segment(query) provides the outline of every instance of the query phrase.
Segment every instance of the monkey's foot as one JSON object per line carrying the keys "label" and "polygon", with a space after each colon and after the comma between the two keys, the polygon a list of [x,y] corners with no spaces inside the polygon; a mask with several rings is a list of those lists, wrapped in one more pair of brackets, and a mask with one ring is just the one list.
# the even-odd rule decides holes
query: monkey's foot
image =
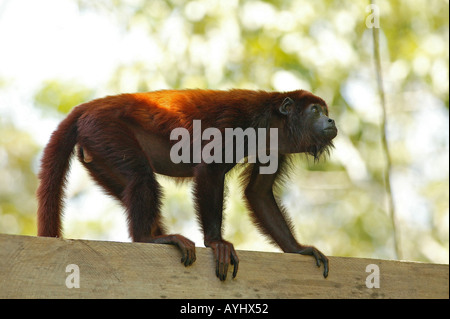
{"label": "monkey's foot", "polygon": [[316,260],[317,267],[320,267],[321,263],[322,262],[324,266],[324,270],[323,275],[326,278],[328,275],[329,268],[328,265],[328,258],[322,253],[319,250],[312,246],[303,246],[300,250],[295,253],[298,253],[304,255],[309,255],[313,256]]}
{"label": "monkey's foot", "polygon": [[186,266],[190,266],[194,263],[196,259],[195,248],[195,243],[183,236],[175,234],[176,235],[163,235],[152,238],[145,241],[150,243],[165,244],[170,244],[175,245],[178,247],[182,254],[181,262]]}
{"label": "monkey's foot", "polygon": [[222,281],[226,280],[228,269],[229,264],[234,265],[233,274],[233,278],[235,278],[237,274],[239,262],[239,259],[234,248],[233,244],[227,241],[223,240],[216,241],[212,241],[205,246],[212,248],[214,256],[216,263],[216,276]]}

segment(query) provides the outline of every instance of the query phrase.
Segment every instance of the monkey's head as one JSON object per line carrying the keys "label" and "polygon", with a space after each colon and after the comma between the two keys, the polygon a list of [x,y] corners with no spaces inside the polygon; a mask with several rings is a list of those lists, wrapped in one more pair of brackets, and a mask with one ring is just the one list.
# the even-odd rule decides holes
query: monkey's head
{"label": "monkey's head", "polygon": [[321,155],[328,152],[329,148],[333,146],[332,141],[337,134],[337,129],[334,120],[328,117],[328,107],[324,100],[306,91],[300,90],[283,94],[284,96],[276,111],[278,114],[278,119],[282,118],[276,125],[279,129],[279,152],[284,153],[299,153],[304,152],[313,156],[317,161]]}

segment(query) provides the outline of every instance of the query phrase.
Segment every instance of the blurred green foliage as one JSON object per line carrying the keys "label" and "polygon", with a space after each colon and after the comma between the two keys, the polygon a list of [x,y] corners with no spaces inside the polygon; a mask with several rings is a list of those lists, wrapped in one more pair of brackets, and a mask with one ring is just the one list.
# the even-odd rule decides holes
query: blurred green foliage
{"label": "blurred green foliage", "polygon": [[0,233],[11,233],[32,235],[35,234],[35,201],[34,196],[37,185],[34,162],[40,148],[28,133],[16,129],[12,124],[0,119],[0,179],[1,183],[0,194]]}
{"label": "blurred green foliage", "polygon": [[55,80],[47,80],[36,93],[34,98],[36,105],[42,107],[47,110],[56,110],[61,113],[68,113],[73,107],[89,100],[93,97],[94,90],[85,87],[79,84],[71,82],[66,82]]}
{"label": "blurred green foliage", "polygon": [[[52,109],[65,114],[74,106],[90,99],[103,91],[113,92],[146,91],[168,88],[202,88],[225,89],[233,87],[272,90],[308,89],[324,98],[328,103],[339,128],[336,146],[328,160],[317,164],[305,156],[296,156],[294,168],[285,187],[280,192],[281,201],[291,215],[299,241],[314,244],[329,255],[393,258],[393,229],[387,213],[383,172],[386,166],[380,140],[381,111],[376,88],[371,32],[365,24],[369,2],[320,0],[240,1],[201,0],[185,2],[180,0],[150,1],[139,0],[95,1],[77,0],[80,12],[90,12],[109,17],[127,33],[143,30],[148,36],[142,43],[142,53],[133,62],[118,63],[107,89],[92,88],[58,79],[49,79],[35,94],[35,105],[45,110]],[[393,190],[404,259],[423,261],[448,262],[448,155],[448,131],[448,111],[449,1],[433,0],[376,1],[380,9],[381,53],[384,74],[388,113],[388,135],[393,163]],[[249,221],[235,173],[230,178],[225,224],[225,236],[240,249],[271,249]],[[180,186],[164,180],[166,193],[163,210],[166,222],[170,229],[190,237],[195,214],[188,185]],[[0,220],[7,214],[16,216],[16,224],[28,225],[34,217],[34,209],[17,202],[19,198],[30,198],[36,185],[35,173],[28,166],[36,157],[36,151],[22,154],[22,192],[1,191]],[[17,144],[4,142],[3,132],[31,143],[22,133],[9,130],[2,129],[0,157],[10,157]],[[10,174],[12,160],[0,165],[0,174]],[[428,112],[439,114],[437,121],[425,124]],[[29,233],[29,226],[18,227],[20,233]],[[0,229],[7,232],[9,228],[0,221]],[[82,197],[88,187],[78,193]]]}

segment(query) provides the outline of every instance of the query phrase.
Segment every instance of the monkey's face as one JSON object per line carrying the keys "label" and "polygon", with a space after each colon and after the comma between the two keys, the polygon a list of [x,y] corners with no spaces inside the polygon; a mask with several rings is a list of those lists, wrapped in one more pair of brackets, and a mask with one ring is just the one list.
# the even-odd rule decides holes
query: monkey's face
{"label": "monkey's face", "polygon": [[317,136],[321,140],[325,142],[330,141],[337,135],[337,129],[334,120],[328,117],[326,108],[319,104],[310,104],[305,111],[305,115],[308,119],[307,118],[307,122],[312,123],[312,130],[313,130],[312,134]]}
{"label": "monkey's face", "polygon": [[328,148],[332,147],[332,140],[337,134],[337,129],[334,120],[328,117],[328,108],[323,100],[305,91],[301,91],[301,95],[298,99],[289,97],[285,98],[278,110],[281,117],[281,121],[277,121],[275,126],[279,128],[279,152],[283,154],[305,152],[313,155],[316,160],[322,153],[327,152]]}

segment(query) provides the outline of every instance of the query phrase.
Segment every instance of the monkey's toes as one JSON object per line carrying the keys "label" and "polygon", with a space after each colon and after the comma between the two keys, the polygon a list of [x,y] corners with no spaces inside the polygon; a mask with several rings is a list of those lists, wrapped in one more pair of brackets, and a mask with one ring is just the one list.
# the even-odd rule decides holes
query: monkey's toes
{"label": "monkey's toes", "polygon": [[315,247],[311,246],[303,246],[303,248],[296,253],[298,253],[304,255],[310,255],[314,257],[315,258],[317,267],[320,267],[322,261],[324,268],[324,270],[323,275],[325,279],[328,275],[329,269],[329,261],[327,257],[317,249]]}
{"label": "monkey's toes", "polygon": [[216,276],[222,281],[226,280],[228,271],[228,268],[230,264],[234,266],[233,273],[233,278],[235,278],[237,274],[238,270],[239,263],[239,259],[233,245],[229,242],[223,240],[217,241],[212,242],[207,246],[212,247],[216,263]]}

